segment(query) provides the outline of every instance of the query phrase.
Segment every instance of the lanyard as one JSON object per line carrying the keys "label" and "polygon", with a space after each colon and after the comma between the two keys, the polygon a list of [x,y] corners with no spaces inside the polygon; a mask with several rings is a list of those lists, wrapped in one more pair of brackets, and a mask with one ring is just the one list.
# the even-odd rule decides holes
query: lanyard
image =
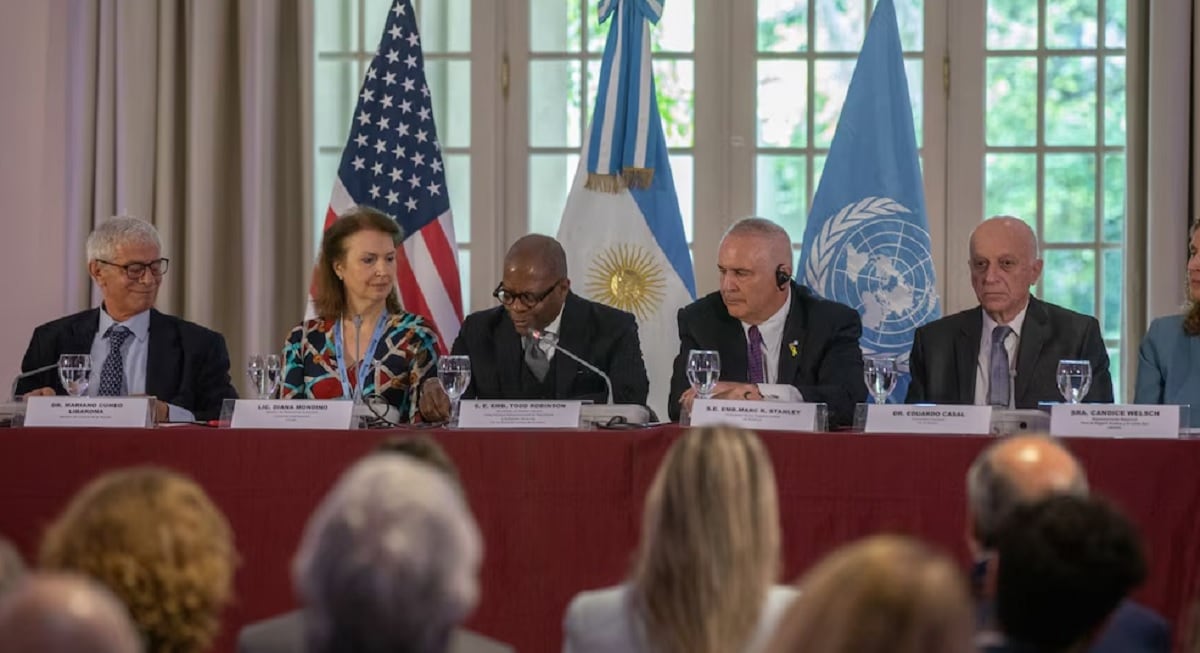
{"label": "lanyard", "polygon": [[[380,315],[368,346],[357,366],[357,393],[364,392],[365,385],[378,343],[384,332],[389,316],[386,311]],[[343,319],[339,318],[336,322],[333,329],[335,353],[338,361],[338,373],[342,385],[343,397],[354,398],[361,396],[361,394],[354,394],[350,386],[345,362],[346,360],[342,330]]]}

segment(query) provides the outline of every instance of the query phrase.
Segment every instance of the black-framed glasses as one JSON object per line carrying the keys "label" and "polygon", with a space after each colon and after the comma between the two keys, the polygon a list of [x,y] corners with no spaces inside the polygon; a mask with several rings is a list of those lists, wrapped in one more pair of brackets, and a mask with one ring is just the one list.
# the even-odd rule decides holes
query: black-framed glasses
{"label": "black-framed glasses", "polygon": [[156,260],[148,262],[136,262],[125,264],[119,264],[100,259],[96,259],[97,262],[116,267],[122,268],[129,279],[134,280],[140,280],[148,269],[154,277],[161,277],[168,271],[169,258],[160,258]]}
{"label": "black-framed glasses", "polygon": [[521,293],[515,293],[508,290],[503,287],[503,281],[498,285],[492,294],[502,304],[506,306],[510,306],[519,301],[523,307],[530,309],[536,306],[548,297],[558,286],[563,279],[556,281],[548,288],[544,291],[540,293],[525,292]]}

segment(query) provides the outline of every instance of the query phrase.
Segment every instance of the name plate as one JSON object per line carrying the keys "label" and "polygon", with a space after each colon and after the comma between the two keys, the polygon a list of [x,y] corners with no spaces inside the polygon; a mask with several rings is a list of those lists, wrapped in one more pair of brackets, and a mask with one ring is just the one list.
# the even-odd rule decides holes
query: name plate
{"label": "name plate", "polygon": [[141,428],[153,426],[154,399],[150,397],[91,397],[41,396],[28,398],[24,425],[34,427],[102,427]]}
{"label": "name plate", "polygon": [[344,430],[352,428],[354,402],[346,400],[262,400],[240,399],[235,401],[230,426],[232,428],[263,429],[326,429]]}
{"label": "name plate", "polygon": [[793,431],[819,431],[824,429],[818,418],[826,404],[812,403],[761,401],[753,400],[726,400],[698,399],[693,402],[690,425],[695,426],[703,426],[717,424],[727,424],[739,427],[753,429]]}
{"label": "name plate", "polygon": [[985,435],[991,433],[991,418],[992,410],[991,406],[953,405],[927,406],[892,404],[869,404],[865,431],[869,433],[967,434],[974,435]]}
{"label": "name plate", "polygon": [[1176,438],[1180,435],[1180,407],[1176,405],[1081,404],[1057,404],[1051,407],[1050,432],[1054,436],[1094,437]]}
{"label": "name plate", "polygon": [[508,429],[523,428],[553,428],[572,429],[579,428],[582,402],[577,400],[518,401],[514,400],[464,400],[460,402],[458,428]]}

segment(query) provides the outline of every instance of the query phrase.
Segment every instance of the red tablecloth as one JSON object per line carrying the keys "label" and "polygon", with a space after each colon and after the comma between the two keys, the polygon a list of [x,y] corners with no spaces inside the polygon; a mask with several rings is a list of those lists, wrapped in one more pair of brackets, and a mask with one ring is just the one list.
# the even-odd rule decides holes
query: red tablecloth
{"label": "red tablecloth", "polygon": [[[518,647],[523,653],[547,653],[560,650],[562,613],[571,596],[580,590],[617,583],[627,572],[637,537],[642,500],[661,457],[680,430],[666,427],[633,432],[432,432],[456,461],[486,541],[482,602],[469,626]],[[198,480],[231,519],[242,560],[237,576],[237,602],[225,615],[223,635],[215,651],[230,651],[240,625],[292,608],[288,567],[303,525],[321,496],[346,466],[389,433],[374,431],[340,432],[287,432],[176,428],[138,431],[19,429],[0,431],[0,532],[10,537],[31,557],[44,526],[61,510],[70,495],[99,472],[121,466],[154,462],[183,471]],[[964,472],[988,438],[843,434],[766,434],[762,435],[777,470],[786,556],[785,580],[791,581],[819,556],[850,539],[884,530],[920,535],[963,557]],[[1121,505],[1141,526],[1151,558],[1151,575],[1139,598],[1175,621],[1200,585],[1200,441],[1075,440],[1070,443],[1089,470],[1093,487]]]}

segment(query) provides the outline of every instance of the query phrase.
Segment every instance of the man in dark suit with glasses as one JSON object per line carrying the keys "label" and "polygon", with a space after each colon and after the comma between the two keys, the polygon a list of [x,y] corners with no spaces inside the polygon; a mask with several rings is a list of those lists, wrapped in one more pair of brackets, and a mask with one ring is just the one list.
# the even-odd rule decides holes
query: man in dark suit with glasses
{"label": "man in dark suit with glasses", "polygon": [[[567,356],[558,355],[549,342],[534,339],[534,332],[554,334],[559,345],[601,369],[611,377],[614,403],[645,404],[650,387],[639,342],[636,320],[633,314],[581,298],[571,292],[565,253],[559,242],[549,236],[530,234],[516,241],[505,256],[502,280],[492,293],[501,305],[468,315],[452,348],[452,354],[471,357],[472,377],[464,399],[590,399],[600,404],[607,400],[607,387],[602,379]],[[419,406],[426,421],[439,421],[449,416],[450,403],[436,378],[424,381]]]}

